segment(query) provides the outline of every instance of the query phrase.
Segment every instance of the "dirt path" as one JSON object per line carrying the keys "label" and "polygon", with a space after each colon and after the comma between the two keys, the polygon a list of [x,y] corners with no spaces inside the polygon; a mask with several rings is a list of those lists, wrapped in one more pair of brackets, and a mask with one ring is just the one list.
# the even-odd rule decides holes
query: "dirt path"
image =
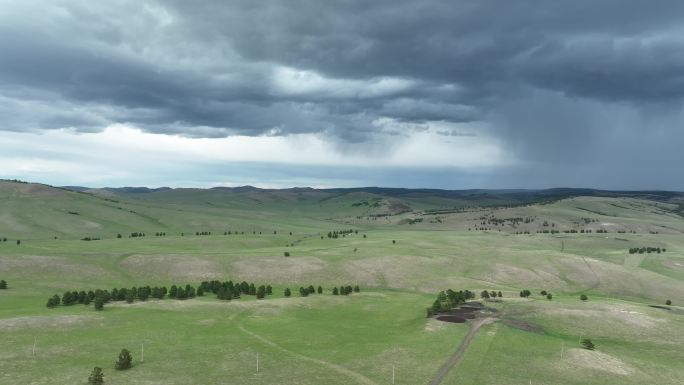
{"label": "dirt path", "polygon": [[353,371],[344,367],[321,360],[303,355],[289,350],[255,333],[248,330],[241,324],[238,328],[245,333],[272,347],[303,360],[315,363],[326,367],[348,377],[354,379],[357,383],[367,385],[378,385],[377,383],[361,374]]}
{"label": "dirt path", "polygon": [[431,385],[439,385],[452,368],[458,364],[461,360],[470,343],[481,327],[487,324],[493,323],[497,319],[492,317],[486,317],[488,318],[477,319],[471,324],[469,332],[464,338],[457,350],[439,370],[433,379],[428,383]]}

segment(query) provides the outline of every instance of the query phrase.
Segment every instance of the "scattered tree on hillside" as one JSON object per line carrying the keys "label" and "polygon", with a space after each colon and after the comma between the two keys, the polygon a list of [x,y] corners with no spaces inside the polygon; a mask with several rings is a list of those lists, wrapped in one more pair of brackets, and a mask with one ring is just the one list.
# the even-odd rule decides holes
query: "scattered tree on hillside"
{"label": "scattered tree on hillside", "polygon": [[7,289],[8,287],[8,286],[7,282],[3,279],[4,280],[0,280],[0,289]]}
{"label": "scattered tree on hillside", "polygon": [[392,240],[392,243],[395,244],[396,244],[396,240]]}
{"label": "scattered tree on hillside", "polygon": [[551,300],[553,297],[551,293],[547,293],[546,298],[549,300]]}
{"label": "scattered tree on hillside", "polygon": [[357,285],[355,285],[353,291],[357,293],[360,292],[360,287]]}
{"label": "scattered tree on hillside", "polygon": [[502,292],[500,291],[498,291],[498,297],[501,298],[502,298]]}
{"label": "scattered tree on hillside", "polygon": [[104,375],[101,367],[94,367],[89,377],[88,378],[88,384],[91,385],[100,385],[104,384]]}
{"label": "scattered tree on hillside", "polygon": [[316,292],[316,291],[313,285],[310,285],[308,288],[309,295],[310,294],[315,294]]}
{"label": "scattered tree on hillside", "polygon": [[117,234],[117,238],[120,239],[122,238],[122,236],[119,232],[119,234]]}
{"label": "scattered tree on hillside", "polygon": [[115,369],[120,370],[124,370],[128,369],[132,367],[132,357],[130,353],[127,349],[122,349],[118,357],[118,361],[115,364]]}
{"label": "scattered tree on hillside", "polygon": [[259,299],[264,299],[264,298],[266,295],[266,290],[265,286],[262,285],[258,287],[256,294],[256,298]]}
{"label": "scattered tree on hillside", "polygon": [[491,290],[490,295],[492,298],[496,298],[497,297],[497,293],[496,291],[492,291]]}
{"label": "scattered tree on hillside", "polygon": [[543,290],[539,293],[543,296],[547,295],[547,291],[545,290]]}
{"label": "scattered tree on hillside", "polygon": [[581,344],[585,349],[590,350],[594,350],[595,348],[595,346],[591,340],[587,338],[583,338],[585,339],[582,339]]}
{"label": "scattered tree on hillside", "polygon": [[665,304],[669,306],[672,304],[672,301],[668,299],[668,300],[665,301]]}
{"label": "scattered tree on hillside", "polygon": [[291,295],[291,290],[288,288],[286,288],[284,292],[284,296],[286,297],[290,297]]}
{"label": "scattered tree on hillside", "polygon": [[336,287],[334,287],[332,291],[332,294],[335,295],[339,295],[338,288]]}
{"label": "scattered tree on hillside", "polygon": [[17,245],[20,245],[21,243],[20,239],[19,241],[18,239],[16,242]]}
{"label": "scattered tree on hillside", "polygon": [[272,287],[271,285],[267,285],[265,289],[267,295],[271,295],[272,293]]}
{"label": "scattered tree on hillside", "polygon": [[584,294],[583,293],[580,297],[580,300],[585,301],[589,300],[588,299],[588,297]]}
{"label": "scattered tree on hillside", "polygon": [[489,291],[485,290],[481,292],[480,297],[484,299],[489,299],[490,297]]}
{"label": "scattered tree on hillside", "polygon": [[290,253],[286,251],[285,253],[284,251],[284,256],[287,257],[291,256],[290,255]]}
{"label": "scattered tree on hillside", "polygon": [[526,298],[530,296],[531,294],[530,290],[524,289],[526,290],[521,291],[520,293],[520,297]]}

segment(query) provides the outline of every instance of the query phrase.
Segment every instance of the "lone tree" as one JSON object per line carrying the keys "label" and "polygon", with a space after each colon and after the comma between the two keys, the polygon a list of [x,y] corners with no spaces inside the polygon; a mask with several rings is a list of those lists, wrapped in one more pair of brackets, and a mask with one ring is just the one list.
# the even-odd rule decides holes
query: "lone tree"
{"label": "lone tree", "polygon": [[670,305],[672,304],[672,301],[668,299],[668,300],[665,301],[665,304],[669,306]]}
{"label": "lone tree", "polygon": [[585,301],[589,300],[588,299],[588,297],[584,294],[583,293],[580,297],[580,300]]}
{"label": "lone tree", "polygon": [[118,357],[118,361],[115,364],[115,369],[119,370],[123,370],[130,369],[132,366],[132,357],[130,353],[127,349],[122,349]]}
{"label": "lone tree", "polygon": [[290,255],[290,253],[286,251],[285,253],[284,251],[284,256],[287,257],[291,256]]}
{"label": "lone tree", "polygon": [[91,385],[99,385],[104,384],[104,375],[101,367],[94,367],[89,377],[88,378],[88,384]]}
{"label": "lone tree", "polygon": [[581,344],[583,347],[584,348],[588,350],[594,350],[595,348],[595,346],[591,340],[587,338],[583,339],[582,338]]}
{"label": "lone tree", "polygon": [[7,282],[4,280],[0,280],[0,289],[7,289],[8,287]]}

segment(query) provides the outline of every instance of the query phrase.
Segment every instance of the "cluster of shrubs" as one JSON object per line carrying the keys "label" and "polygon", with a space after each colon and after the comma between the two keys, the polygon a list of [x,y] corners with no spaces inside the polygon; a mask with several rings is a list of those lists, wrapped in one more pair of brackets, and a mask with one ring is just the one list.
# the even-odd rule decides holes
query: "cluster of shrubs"
{"label": "cluster of shrubs", "polygon": [[457,306],[464,304],[467,300],[475,298],[475,293],[465,290],[454,291],[450,289],[442,291],[438,294],[436,299],[431,307],[427,308],[427,316],[430,317],[439,313],[448,311]]}
{"label": "cluster of shrubs", "polygon": [[651,253],[657,253],[666,252],[666,248],[654,247],[642,247],[640,248],[636,247],[634,248],[630,248],[629,250],[629,254],[637,254],[635,253],[641,254],[646,253],[650,254]]}

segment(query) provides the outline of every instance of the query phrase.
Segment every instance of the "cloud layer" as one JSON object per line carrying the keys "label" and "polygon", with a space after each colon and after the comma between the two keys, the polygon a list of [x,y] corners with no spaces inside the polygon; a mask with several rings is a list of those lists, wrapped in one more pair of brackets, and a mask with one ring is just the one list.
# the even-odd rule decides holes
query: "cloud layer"
{"label": "cloud layer", "polygon": [[[684,33],[684,2],[667,0],[652,4],[634,0],[588,1],[372,1],[325,2],[321,1],[205,1],[198,3],[179,1],[46,1],[16,2],[0,0],[0,131],[7,142],[54,130],[62,135],[99,132],[102,139],[116,130],[130,141],[145,133],[162,135],[148,142],[181,141],[185,138],[208,139],[201,144],[209,150],[244,140],[230,160],[213,151],[212,163],[247,162],[299,169],[305,165],[359,167],[365,162],[387,168],[352,183],[401,185],[413,166],[425,170],[419,184],[441,187],[541,187],[551,185],[684,189],[684,178],[675,178],[683,162]],[[6,153],[0,156],[5,176],[26,175]],[[305,149],[280,158],[271,155],[273,142],[282,143],[282,152]],[[295,170],[304,182],[318,178]],[[230,179],[230,175],[214,174],[214,182]],[[62,161],[43,154],[43,162]]]}

